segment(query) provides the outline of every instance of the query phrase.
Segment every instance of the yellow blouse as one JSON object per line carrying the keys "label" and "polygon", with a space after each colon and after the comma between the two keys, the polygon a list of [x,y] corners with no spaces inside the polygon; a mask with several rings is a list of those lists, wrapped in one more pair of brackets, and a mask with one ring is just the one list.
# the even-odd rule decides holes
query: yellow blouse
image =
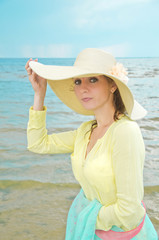
{"label": "yellow blouse", "polygon": [[93,200],[95,198],[103,205],[99,212],[96,225],[96,229],[109,230],[114,224],[126,231],[135,228],[139,223],[144,215],[145,211],[141,204],[144,192],[143,187],[143,169],[145,154],[145,149],[141,133],[137,123],[124,116],[120,119],[111,125],[103,137],[98,140],[85,159],[87,145],[88,145],[92,121],[84,122],[77,130],[48,135],[47,136],[46,123],[46,108],[42,111],[34,111],[31,107],[27,133],[28,133],[28,149],[33,152],[44,154],[71,153],[72,165],[73,172],[75,177],[83,189],[86,196],[89,200]]}

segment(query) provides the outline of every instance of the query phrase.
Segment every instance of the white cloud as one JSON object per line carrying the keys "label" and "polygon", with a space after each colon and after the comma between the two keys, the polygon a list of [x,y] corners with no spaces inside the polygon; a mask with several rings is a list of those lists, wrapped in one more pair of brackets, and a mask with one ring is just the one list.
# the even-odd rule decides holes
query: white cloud
{"label": "white cloud", "polygon": [[[76,5],[77,9],[79,13],[79,15],[86,14],[90,14],[91,12],[92,16],[95,12],[104,11],[110,9],[121,7],[125,5],[131,5],[143,3],[148,3],[153,1],[151,0],[117,0],[99,0],[101,1],[93,0],[83,0],[83,1],[80,5]],[[83,10],[82,12],[80,11],[81,9]]]}
{"label": "white cloud", "polygon": [[4,48],[1,44],[0,46],[0,58],[6,57],[4,53],[5,51],[4,52]]}
{"label": "white cloud", "polygon": [[[101,1],[93,0],[83,0],[80,5],[76,3],[76,4],[72,9],[74,13],[75,18],[74,21],[77,27],[81,28],[87,25],[90,27],[96,24],[97,23],[101,23],[99,24],[106,22],[102,20],[108,19],[107,18],[108,14],[110,17],[110,12],[107,11],[111,10],[110,11],[114,9],[119,9],[119,13],[121,8],[130,7],[131,5],[142,4],[148,3],[152,1],[152,0],[106,0],[99,0]],[[113,16],[112,14],[112,18],[117,16]]]}
{"label": "white cloud", "polygon": [[61,58],[59,57],[71,57],[72,55],[72,46],[68,44],[69,45],[65,44],[56,44],[52,45],[48,45],[48,54],[49,54],[52,56]]}
{"label": "white cloud", "polygon": [[113,56],[118,57],[125,57],[129,56],[129,55],[131,52],[131,46],[127,43],[123,43],[119,44],[107,46],[105,47],[104,45],[103,47],[99,46],[98,48],[102,49],[112,54]]}
{"label": "white cloud", "polygon": [[32,47],[30,45],[26,45],[24,46],[23,46],[21,50],[22,54],[22,57],[34,57],[33,54]]}
{"label": "white cloud", "polygon": [[22,57],[48,57],[57,58],[72,57],[72,46],[68,44],[54,44],[50,45],[37,45],[35,46],[31,45],[27,45],[23,46],[21,51],[22,53]]}

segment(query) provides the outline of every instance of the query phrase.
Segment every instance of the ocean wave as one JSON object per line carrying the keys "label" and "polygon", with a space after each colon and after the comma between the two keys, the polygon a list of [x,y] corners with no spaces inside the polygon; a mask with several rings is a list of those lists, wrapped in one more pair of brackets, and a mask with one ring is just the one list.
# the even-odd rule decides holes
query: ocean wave
{"label": "ocean wave", "polygon": [[7,127],[6,125],[6,128],[0,128],[0,133],[4,133],[13,132],[17,133],[18,132],[27,134],[26,133],[26,128],[21,128],[23,127],[19,128],[14,127],[10,128],[9,126]]}
{"label": "ocean wave", "polygon": [[12,180],[0,180],[0,189],[3,190],[7,188],[10,189],[26,189],[42,187],[47,188],[78,188],[81,186],[77,183],[54,183],[44,182],[29,180],[18,181]]}
{"label": "ocean wave", "polygon": [[159,122],[159,117],[152,117],[154,118],[150,118],[148,119],[154,121]]}

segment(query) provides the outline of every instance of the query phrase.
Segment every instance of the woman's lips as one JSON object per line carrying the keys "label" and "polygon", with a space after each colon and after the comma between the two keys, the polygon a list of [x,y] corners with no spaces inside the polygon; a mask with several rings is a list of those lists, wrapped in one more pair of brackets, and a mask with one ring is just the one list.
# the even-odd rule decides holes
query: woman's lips
{"label": "woman's lips", "polygon": [[87,102],[91,100],[93,98],[87,98],[89,97],[85,98],[82,98],[83,103],[84,102]]}

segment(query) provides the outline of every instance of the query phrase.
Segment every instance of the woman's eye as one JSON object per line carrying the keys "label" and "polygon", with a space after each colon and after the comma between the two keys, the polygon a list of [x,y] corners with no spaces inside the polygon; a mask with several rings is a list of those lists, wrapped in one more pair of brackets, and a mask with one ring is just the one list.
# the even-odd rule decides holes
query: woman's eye
{"label": "woman's eye", "polygon": [[74,81],[75,85],[80,85],[81,84],[81,80],[79,79],[77,79]]}
{"label": "woman's eye", "polygon": [[91,77],[93,78],[90,78],[90,82],[93,83],[97,82],[99,80],[95,77]]}

